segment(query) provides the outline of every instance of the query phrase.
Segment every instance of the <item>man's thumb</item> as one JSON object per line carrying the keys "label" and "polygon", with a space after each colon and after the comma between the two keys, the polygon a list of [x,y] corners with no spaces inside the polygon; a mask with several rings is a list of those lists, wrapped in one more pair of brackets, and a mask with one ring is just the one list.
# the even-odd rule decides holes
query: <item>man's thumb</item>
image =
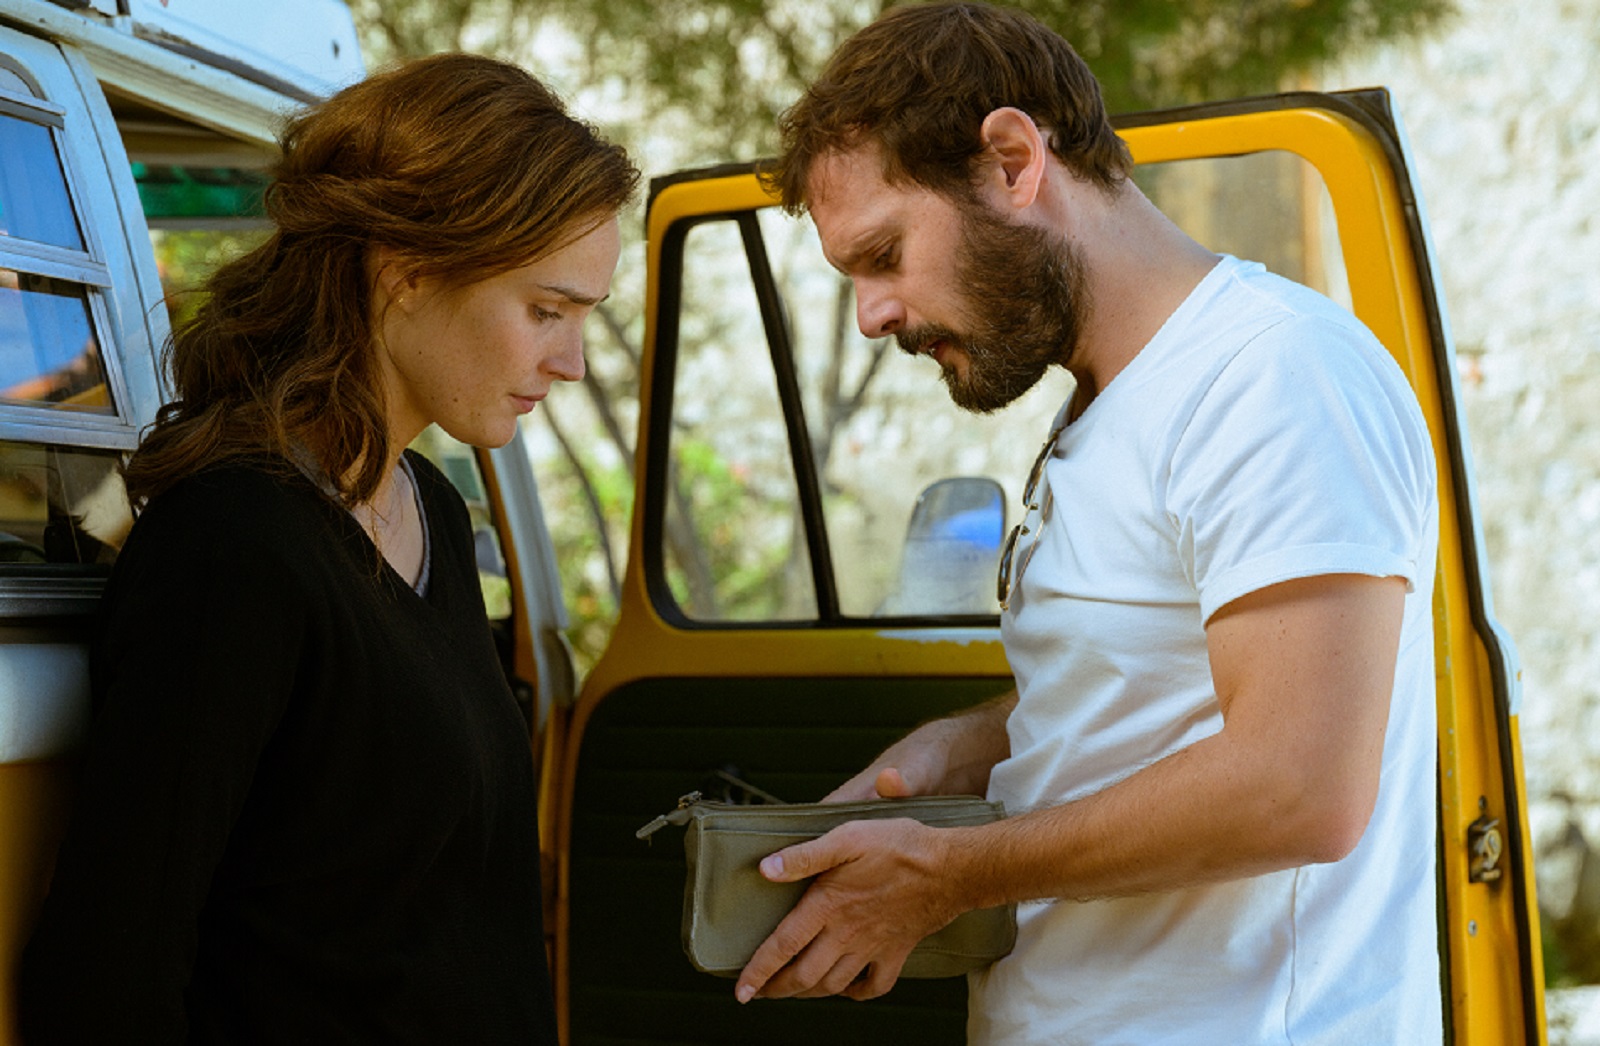
{"label": "man's thumb", "polygon": [[905,798],[913,795],[914,791],[910,784],[906,781],[900,770],[894,767],[888,767],[881,771],[875,781],[875,788],[879,796],[883,798]]}

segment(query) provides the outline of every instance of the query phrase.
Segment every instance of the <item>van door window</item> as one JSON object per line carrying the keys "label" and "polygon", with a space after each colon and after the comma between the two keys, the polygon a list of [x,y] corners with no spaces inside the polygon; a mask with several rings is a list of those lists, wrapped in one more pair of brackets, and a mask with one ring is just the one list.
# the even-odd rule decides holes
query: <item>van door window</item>
{"label": "van door window", "polygon": [[817,618],[817,599],[803,524],[796,475],[763,318],[737,223],[712,220],[689,230],[683,248],[682,283],[662,551],[666,582],[679,611],[695,621],[797,621]]}
{"label": "van door window", "polygon": [[981,416],[956,408],[940,381],[936,362],[906,355],[891,338],[869,340],[859,332],[853,285],[827,263],[811,219],[790,217],[774,206],[758,216],[783,300],[812,444],[842,617],[942,617],[998,614],[995,578],[1007,515],[1017,516],[1026,475],[1059,404],[1069,395],[1073,384],[1063,369],[1053,369],[1039,385],[1006,410]]}

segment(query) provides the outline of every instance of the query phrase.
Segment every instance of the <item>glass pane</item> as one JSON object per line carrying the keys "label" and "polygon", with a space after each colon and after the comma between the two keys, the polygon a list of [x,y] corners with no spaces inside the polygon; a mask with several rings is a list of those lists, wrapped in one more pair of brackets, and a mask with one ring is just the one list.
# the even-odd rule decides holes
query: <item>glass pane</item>
{"label": "glass pane", "polygon": [[270,233],[270,227],[264,224],[258,227],[198,228],[171,229],[151,228],[150,236],[170,320],[175,328],[192,316],[203,300],[202,286],[220,266],[246,253],[263,242]]}
{"label": "glass pane", "polygon": [[135,162],[131,164],[143,211],[149,222],[244,219],[265,220],[264,191],[270,179],[265,173],[234,168],[196,168]]}
{"label": "glass pane", "polygon": [[0,234],[80,250],[85,246],[73,212],[61,163],[49,127],[0,112]]}
{"label": "glass pane", "polygon": [[116,452],[71,449],[28,443],[0,442],[0,577],[28,572],[26,568],[46,564],[102,565],[111,563],[131,527],[132,518],[118,468],[119,456]]}
{"label": "glass pane", "polygon": [[1350,294],[1329,194],[1319,172],[1301,157],[1281,150],[1244,155],[1180,161],[1137,167],[1135,181],[1159,208],[1195,239],[1209,249],[1262,263],[1270,271],[1306,285],[1350,309]]}
{"label": "glass pane", "polygon": [[83,286],[46,277],[0,268],[0,402],[104,414],[115,412],[88,307],[87,291]]}
{"label": "glass pane", "polygon": [[[1000,485],[1005,513],[1016,518],[1027,474],[1057,410],[1073,389],[1070,375],[1058,368],[1008,409],[989,415],[967,414],[951,402],[932,360],[907,356],[889,339],[868,341],[858,332],[853,287],[825,262],[813,224],[771,208],[759,215],[785,300],[824,498],[824,509],[842,612],[850,616],[998,614],[994,577],[1006,520],[990,513],[992,482]],[[983,526],[971,527],[970,506],[984,504]],[[969,566],[953,573],[948,569],[956,558]]]}
{"label": "glass pane", "polygon": [[768,345],[738,228],[732,221],[698,225],[689,234],[684,251],[682,306],[672,422],[664,555],[668,583],[683,612],[691,618],[710,621],[804,620],[817,616],[815,591],[799,508],[799,499]]}

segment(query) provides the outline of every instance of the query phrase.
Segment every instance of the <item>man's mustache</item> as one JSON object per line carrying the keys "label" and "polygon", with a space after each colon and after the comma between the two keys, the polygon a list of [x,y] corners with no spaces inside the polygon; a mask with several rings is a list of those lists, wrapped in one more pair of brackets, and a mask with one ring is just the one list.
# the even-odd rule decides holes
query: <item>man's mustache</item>
{"label": "man's mustache", "polygon": [[947,327],[935,324],[924,324],[918,327],[904,329],[895,333],[896,341],[900,349],[909,355],[916,356],[926,354],[935,343],[942,341],[959,350],[965,351],[966,345],[963,337]]}

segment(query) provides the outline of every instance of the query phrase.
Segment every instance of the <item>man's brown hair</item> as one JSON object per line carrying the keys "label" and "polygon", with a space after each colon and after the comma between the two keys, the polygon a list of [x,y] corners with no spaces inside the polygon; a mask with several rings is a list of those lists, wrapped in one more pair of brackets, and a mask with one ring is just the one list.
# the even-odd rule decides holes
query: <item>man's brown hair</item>
{"label": "man's brown hair", "polygon": [[1076,175],[1111,192],[1124,180],[1133,165],[1126,146],[1110,126],[1098,83],[1084,62],[1064,39],[1023,12],[983,4],[940,2],[895,7],[840,46],[819,78],[781,118],[782,151],[763,174],[792,214],[805,209],[807,180],[816,161],[828,154],[875,142],[881,149],[887,181],[916,183],[946,194],[960,196],[970,192],[973,159],[981,153],[980,128],[985,117],[997,108],[1014,107],[1029,114],[1045,133],[1055,155]]}

